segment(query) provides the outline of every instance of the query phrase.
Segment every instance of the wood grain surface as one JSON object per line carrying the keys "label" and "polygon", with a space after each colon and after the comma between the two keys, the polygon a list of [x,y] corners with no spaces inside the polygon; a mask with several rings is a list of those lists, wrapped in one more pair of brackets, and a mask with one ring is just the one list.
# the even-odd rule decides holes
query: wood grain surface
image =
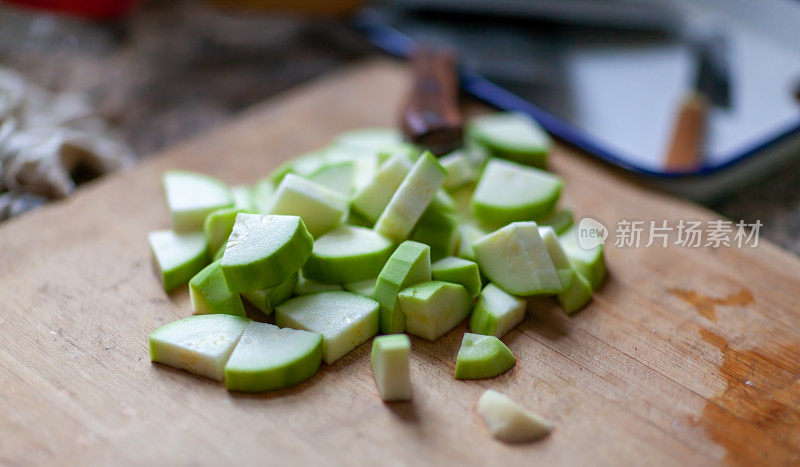
{"label": "wood grain surface", "polygon": [[[296,388],[262,395],[231,394],[219,383],[150,363],[145,338],[155,327],[191,314],[186,290],[165,296],[152,270],[146,239],[146,232],[168,226],[168,214],[161,194],[160,175],[166,169],[181,168],[212,173],[231,183],[252,183],[284,159],[325,144],[336,133],[359,126],[394,125],[411,79],[406,69],[389,62],[370,62],[318,81],[252,109],[235,122],[158,155],[132,169],[88,185],[72,198],[0,226],[0,465],[80,465],[363,464],[616,465],[792,464],[796,463],[800,441],[800,260],[764,241],[756,248],[607,248],[609,278],[588,308],[569,318],[549,299],[531,300],[527,319],[503,339],[519,359],[515,369],[495,379],[469,382],[453,380],[453,367],[464,324],[435,343],[412,340],[413,403],[383,404],[375,393],[366,343]],[[714,219],[713,213],[640,187],[560,145],[553,153],[551,168],[566,179],[565,204],[612,227],[621,219]],[[556,423],[555,432],[538,443],[510,446],[490,438],[474,410],[477,399],[486,388],[496,388]]]}

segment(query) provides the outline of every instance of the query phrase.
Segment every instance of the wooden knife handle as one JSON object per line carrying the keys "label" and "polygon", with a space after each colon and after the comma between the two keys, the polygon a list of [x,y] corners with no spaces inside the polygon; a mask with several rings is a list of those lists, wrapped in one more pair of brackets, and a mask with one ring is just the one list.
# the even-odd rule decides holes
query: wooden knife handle
{"label": "wooden knife handle", "polygon": [[665,165],[668,170],[674,171],[689,170],[700,165],[702,156],[701,152],[705,141],[708,106],[707,98],[700,93],[693,93],[686,97],[681,104],[676,116],[672,138],[665,159]]}
{"label": "wooden knife handle", "polygon": [[419,48],[412,53],[411,62],[415,80],[411,93],[407,100],[402,112],[402,129],[406,138],[410,141],[429,148],[438,156],[461,146],[463,134],[463,119],[458,107],[458,83],[455,55],[448,51]]}

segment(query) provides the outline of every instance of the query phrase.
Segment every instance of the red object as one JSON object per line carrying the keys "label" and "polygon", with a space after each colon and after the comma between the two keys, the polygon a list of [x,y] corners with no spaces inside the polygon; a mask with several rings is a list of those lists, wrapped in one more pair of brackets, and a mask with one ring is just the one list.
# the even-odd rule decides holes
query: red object
{"label": "red object", "polygon": [[122,18],[131,12],[137,0],[6,0],[11,3],[31,8],[41,9],[94,19],[106,20]]}

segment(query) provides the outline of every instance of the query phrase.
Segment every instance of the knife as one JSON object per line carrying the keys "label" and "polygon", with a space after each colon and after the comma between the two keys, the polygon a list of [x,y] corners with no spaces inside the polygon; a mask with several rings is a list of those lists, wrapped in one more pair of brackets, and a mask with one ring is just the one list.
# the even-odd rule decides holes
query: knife
{"label": "knife", "polygon": [[731,87],[728,54],[728,46],[726,38],[711,25],[695,25],[684,32],[684,36],[695,57],[697,69],[694,82],[694,88],[679,104],[674,123],[673,132],[665,158],[665,167],[672,171],[686,171],[694,169],[701,165],[710,109],[712,106],[725,110],[731,108]]}
{"label": "knife", "polygon": [[447,50],[419,47],[411,54],[411,64],[414,75],[414,84],[402,110],[401,121],[402,130],[406,139],[427,148],[437,155],[442,155],[461,146],[463,137],[463,118],[458,106],[458,83],[455,54]]}

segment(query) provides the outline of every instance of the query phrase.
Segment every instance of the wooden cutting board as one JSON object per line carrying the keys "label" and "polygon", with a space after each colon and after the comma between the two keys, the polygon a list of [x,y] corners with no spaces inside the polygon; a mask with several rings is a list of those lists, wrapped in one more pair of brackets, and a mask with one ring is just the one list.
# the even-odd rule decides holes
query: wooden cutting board
{"label": "wooden cutting board", "polygon": [[[610,277],[589,307],[569,318],[549,299],[531,300],[527,319],[504,339],[518,359],[515,369],[495,379],[471,382],[457,381],[451,376],[464,325],[434,343],[412,340],[413,403],[383,404],[376,394],[369,365],[369,344],[365,344],[296,388],[262,395],[231,394],[216,382],[150,363],[146,339],[151,330],[191,313],[186,290],[165,296],[152,270],[146,239],[147,232],[169,226],[159,180],[163,170],[181,168],[212,173],[231,183],[253,183],[284,159],[326,144],[337,132],[361,126],[392,125],[411,79],[400,65],[382,61],[358,66],[318,81],[252,109],[235,122],[152,157],[136,167],[84,187],[75,197],[0,225],[0,463],[15,464],[305,464],[407,463],[524,464],[557,462],[570,465],[618,464],[796,463],[800,442],[800,260],[762,240],[757,248],[614,248],[606,248]],[[620,220],[714,219],[708,211],[640,187],[562,145],[553,152],[551,168],[566,179],[565,204],[612,227]],[[491,439],[473,408],[486,388],[498,389],[557,424],[550,437],[533,444],[510,446]]]}

